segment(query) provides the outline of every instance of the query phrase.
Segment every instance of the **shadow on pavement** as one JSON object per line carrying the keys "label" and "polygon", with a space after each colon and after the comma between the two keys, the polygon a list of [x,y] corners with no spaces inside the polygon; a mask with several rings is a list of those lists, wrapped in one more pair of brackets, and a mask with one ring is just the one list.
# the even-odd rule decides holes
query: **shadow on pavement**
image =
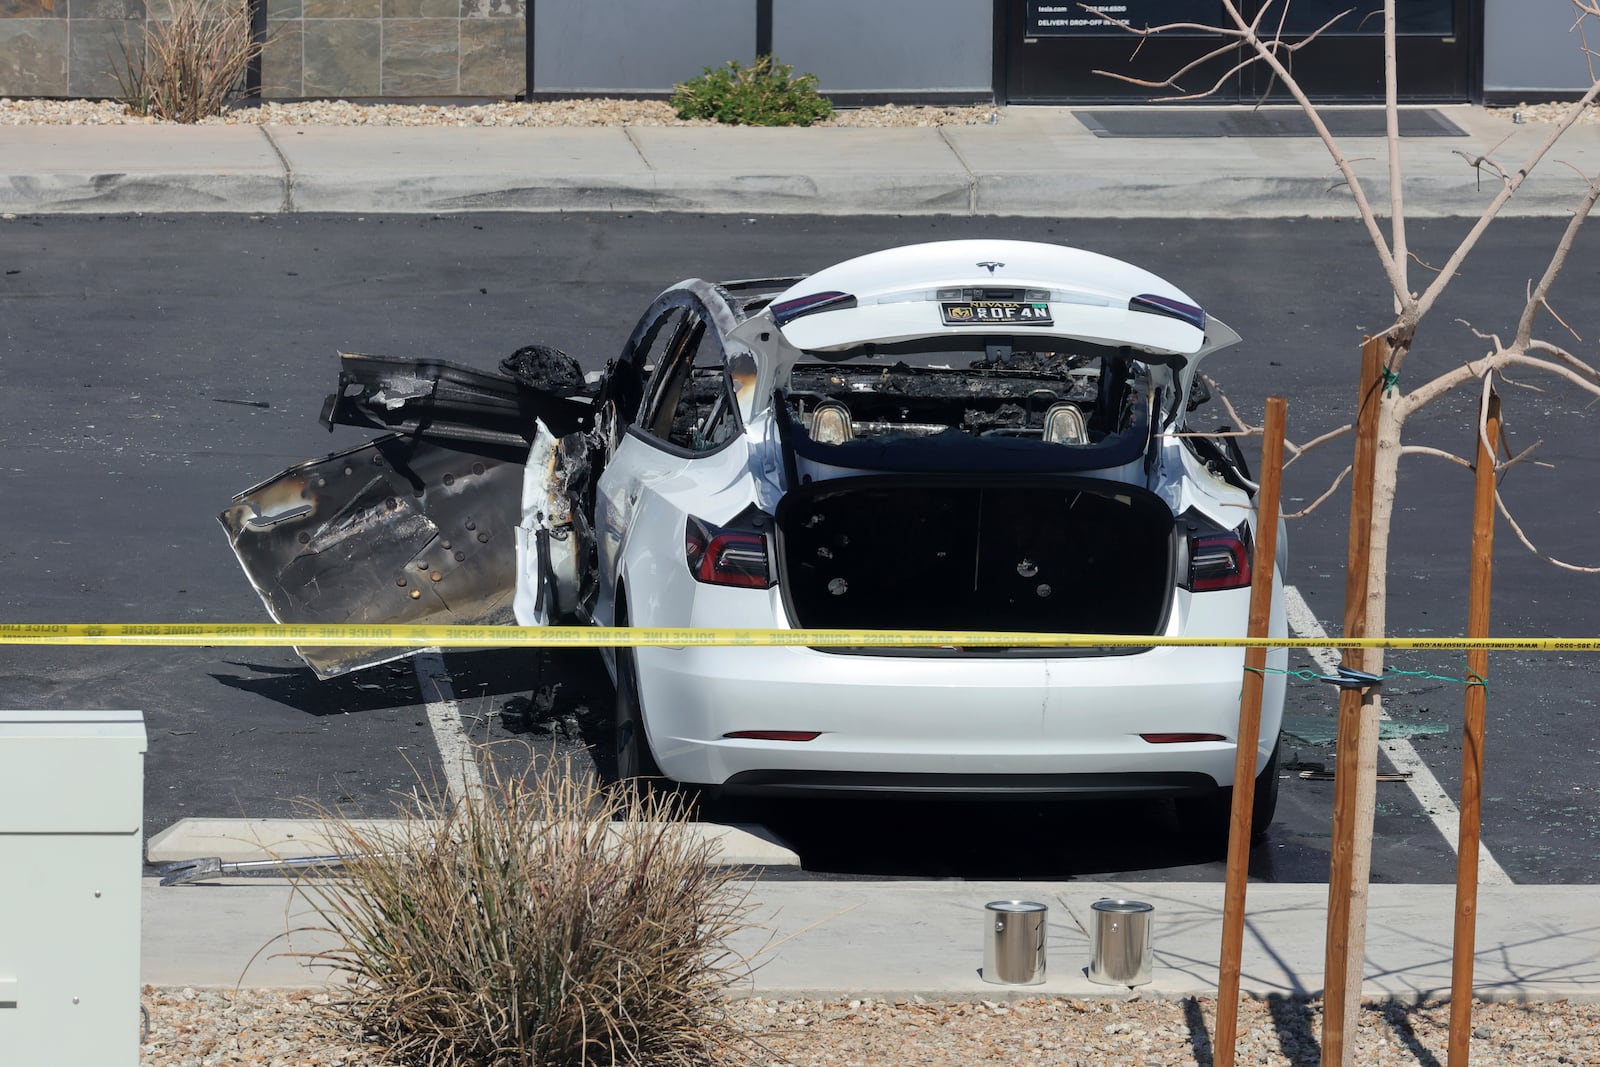
{"label": "shadow on pavement", "polygon": [[[724,798],[702,802],[702,817],[708,821],[761,824],[801,856],[803,877],[879,879],[905,878],[1099,880],[1223,881],[1224,858],[1182,831],[1170,801],[1158,799],[1057,801],[1048,803],[917,800],[815,800],[753,801]],[[1327,852],[1298,845],[1276,826],[1251,850],[1251,879],[1274,882],[1315,882],[1326,880]]]}
{"label": "shadow on pavement", "polygon": [[229,675],[213,672],[209,676],[224,686],[263,697],[290,708],[315,716],[323,716],[391,709],[419,704],[421,700],[412,669],[406,662],[382,665],[326,681],[319,681],[309,667],[225,661],[230,666],[250,673],[246,675]]}

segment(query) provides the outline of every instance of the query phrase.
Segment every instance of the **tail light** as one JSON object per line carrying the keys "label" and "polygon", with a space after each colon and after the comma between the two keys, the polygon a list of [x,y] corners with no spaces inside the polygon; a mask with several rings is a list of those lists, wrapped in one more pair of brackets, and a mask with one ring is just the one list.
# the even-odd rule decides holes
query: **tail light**
{"label": "tail light", "polygon": [[698,582],[717,585],[752,588],[767,588],[774,584],[768,536],[763,529],[772,521],[758,509],[750,508],[727,526],[719,526],[691,516],[687,519],[685,533],[685,559],[690,572]]}
{"label": "tail light", "polygon": [[856,307],[856,296],[838,291],[825,291],[791,299],[771,305],[771,309],[775,322],[781,327],[798,318],[823,311]]}
{"label": "tail light", "polygon": [[1187,323],[1202,331],[1206,328],[1207,320],[1206,314],[1201,308],[1167,297],[1151,294],[1136,295],[1129,301],[1129,309],[1174,318]]}
{"label": "tail light", "polygon": [[1188,539],[1188,560],[1187,587],[1194,592],[1246,588],[1252,583],[1251,564],[1252,547],[1248,524],[1243,524],[1231,531],[1208,531],[1191,533]]}

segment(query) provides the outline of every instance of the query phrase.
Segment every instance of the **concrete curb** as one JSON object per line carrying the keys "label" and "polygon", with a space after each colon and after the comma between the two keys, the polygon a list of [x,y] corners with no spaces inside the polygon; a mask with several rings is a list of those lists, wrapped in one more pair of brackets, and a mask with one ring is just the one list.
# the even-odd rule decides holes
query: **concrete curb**
{"label": "concrete curb", "polygon": [[[147,863],[164,864],[214,856],[226,863],[255,862],[323,856],[339,851],[332,842],[338,839],[326,819],[241,819],[187,818],[151,836],[146,845]],[[684,828],[697,839],[715,844],[718,861],[727,866],[798,867],[799,856],[776,841],[761,828],[692,823]],[[396,820],[357,819],[347,821],[355,831],[382,839],[400,837],[406,824]]]}

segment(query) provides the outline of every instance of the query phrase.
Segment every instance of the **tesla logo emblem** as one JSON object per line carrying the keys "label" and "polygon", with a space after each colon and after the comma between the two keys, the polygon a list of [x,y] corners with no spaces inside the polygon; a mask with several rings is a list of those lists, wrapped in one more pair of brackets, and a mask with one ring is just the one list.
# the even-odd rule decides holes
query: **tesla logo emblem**
{"label": "tesla logo emblem", "polygon": [[976,264],[976,266],[987,268],[992,275],[998,268],[1006,266],[1003,262],[991,261],[981,261]]}

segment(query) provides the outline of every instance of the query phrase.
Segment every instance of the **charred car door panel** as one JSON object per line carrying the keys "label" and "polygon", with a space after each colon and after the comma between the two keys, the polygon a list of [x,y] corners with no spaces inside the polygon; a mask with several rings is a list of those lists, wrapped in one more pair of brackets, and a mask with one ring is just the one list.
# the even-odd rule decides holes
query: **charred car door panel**
{"label": "charred car door panel", "polygon": [[[488,624],[510,622],[516,525],[522,482],[522,460],[514,451],[390,434],[354,450],[298,465],[239,495],[220,518],[234,552],[274,620],[288,624]],[[296,649],[322,679],[398,658],[414,650],[395,648],[301,648]]]}
{"label": "charred car door panel", "polygon": [[[342,354],[338,391],[324,403],[323,423],[398,430],[355,449],[299,465],[238,495],[219,518],[243,568],[274,620],[288,624],[499,624],[512,622],[520,544],[541,542],[540,531],[567,522],[568,471],[555,481],[533,530],[524,529],[525,462],[536,440],[555,454],[564,438],[585,439],[594,419],[574,362],[554,350],[525,349],[505,361],[503,375],[443,362]],[[323,679],[405,656],[413,649],[299,647],[302,657]],[[566,595],[560,609],[569,610],[574,597]]]}

